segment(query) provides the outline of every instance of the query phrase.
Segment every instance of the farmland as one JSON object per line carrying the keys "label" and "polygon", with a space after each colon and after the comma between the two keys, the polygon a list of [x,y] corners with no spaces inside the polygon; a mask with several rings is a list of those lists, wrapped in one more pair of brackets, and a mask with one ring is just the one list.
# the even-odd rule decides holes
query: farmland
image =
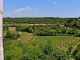
{"label": "farmland", "polygon": [[[23,57],[26,53],[26,56],[29,52],[27,51],[32,50],[30,51],[34,53],[38,53],[42,54],[42,51],[40,47],[38,46],[42,46],[45,47],[45,45],[49,42],[47,41],[51,41],[52,46],[60,46],[61,44],[65,43],[74,39],[76,37],[71,36],[73,37],[65,36],[66,37],[62,36],[47,36],[45,37],[37,36],[34,41],[33,39],[32,41],[27,43],[23,43],[22,41],[16,40],[5,40],[4,43],[4,47],[5,51],[4,49],[5,57],[6,60],[7,56],[14,56],[13,58],[16,60],[20,60],[18,59],[23,58],[22,55]],[[63,49],[67,48],[66,46],[65,48],[63,47],[58,49],[61,50],[59,49],[65,50]],[[21,53],[23,53],[26,48],[26,51],[24,55]],[[75,43],[78,44],[80,44],[78,42],[80,41],[76,41]],[[18,57],[15,56],[19,55]],[[71,43],[73,44],[73,43],[75,42]],[[61,38],[61,39],[60,40],[60,38]],[[56,47],[54,47],[54,48],[55,48]],[[8,50],[7,51],[7,49],[8,49]],[[15,51],[16,51],[16,52],[15,53]],[[35,51],[37,52],[34,52]],[[7,54],[8,52],[8,55]]]}
{"label": "farmland", "polygon": [[[4,42],[4,48],[5,60],[58,60],[58,57],[61,60],[70,60],[74,58],[75,60],[79,55],[80,49],[79,51],[80,43],[80,39],[79,22],[75,19],[77,18],[53,18],[49,17],[51,18],[4,18],[3,31],[4,38],[3,36]],[[13,20],[13,25],[12,23]],[[76,53],[74,52],[77,51]],[[18,23],[20,24],[17,24]]]}
{"label": "farmland", "polygon": [[20,40],[24,42],[28,42],[29,41],[33,38],[33,34],[25,32],[21,32]]}
{"label": "farmland", "polygon": [[[33,50],[33,48],[35,52],[36,50],[39,54],[41,52],[42,54],[42,51],[39,47],[39,45],[44,45],[44,46],[49,42],[47,41],[51,41],[52,45],[52,46],[56,46],[60,44],[64,43],[73,39],[74,39],[74,37],[64,36],[66,37],[62,36],[56,36],[58,37],[54,36],[52,36],[46,37],[48,36],[44,37],[39,36],[37,37],[36,38],[36,39],[28,43],[27,44],[22,42],[23,41],[15,40],[5,40],[4,43],[4,47],[5,51],[4,49],[5,57],[6,60],[7,56],[12,56],[10,55],[14,56],[13,58],[16,60],[20,59],[18,58],[23,58],[21,57],[25,55],[22,54],[24,49],[28,49]],[[15,57],[16,56],[19,55],[18,57]],[[29,52],[24,53],[26,54]],[[35,43],[35,47],[34,45]],[[61,38],[61,39],[60,40],[60,38]],[[67,38],[68,38],[68,39],[67,40]],[[22,47],[22,48],[21,49],[21,47]],[[8,50],[7,51],[7,49],[8,49]],[[15,51],[16,51],[16,52],[15,53]],[[7,54],[8,52],[8,55]]]}
{"label": "farmland", "polygon": [[34,41],[32,41],[29,43],[28,44],[30,45],[34,43],[37,45],[41,44],[45,44],[44,45],[49,41],[51,41],[52,45],[55,46],[59,45],[63,43],[65,43],[69,41],[74,39],[76,37],[70,36],[37,36]]}

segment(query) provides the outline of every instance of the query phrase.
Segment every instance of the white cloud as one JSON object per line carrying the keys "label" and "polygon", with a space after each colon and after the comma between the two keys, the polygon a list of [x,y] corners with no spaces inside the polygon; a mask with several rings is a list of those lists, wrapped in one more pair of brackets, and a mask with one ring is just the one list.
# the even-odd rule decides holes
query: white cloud
{"label": "white cloud", "polygon": [[54,4],[57,4],[57,2],[54,2]]}
{"label": "white cloud", "polygon": [[20,8],[14,11],[16,13],[20,13],[21,11],[25,11],[27,9],[23,8]]}
{"label": "white cloud", "polygon": [[32,10],[32,8],[28,7],[24,8],[20,8],[14,11],[15,13],[19,13],[23,11]]}
{"label": "white cloud", "polygon": [[32,8],[28,7],[26,7],[26,10],[32,10]]}
{"label": "white cloud", "polygon": [[37,14],[39,13],[34,13]]}

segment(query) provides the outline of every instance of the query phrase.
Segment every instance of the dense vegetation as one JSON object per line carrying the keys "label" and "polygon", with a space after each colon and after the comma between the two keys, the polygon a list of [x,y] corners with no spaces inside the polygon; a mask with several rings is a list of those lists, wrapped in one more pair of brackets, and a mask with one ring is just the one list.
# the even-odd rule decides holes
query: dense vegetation
{"label": "dense vegetation", "polygon": [[55,17],[57,18],[53,17],[41,17],[37,18],[3,18],[3,23],[6,24],[56,24],[61,23],[62,24],[70,19],[75,20],[77,18],[63,18]]}
{"label": "dense vegetation", "polygon": [[17,26],[16,29],[18,31],[22,31],[23,33],[23,31],[27,32],[32,33],[35,35],[42,36],[70,36],[68,35],[80,36],[80,31],[75,28],[71,29],[73,28],[69,28],[62,26],[64,25],[56,24],[55,25],[51,25],[39,26],[41,25],[35,26],[37,25],[31,26]]}
{"label": "dense vegetation", "polygon": [[[51,43],[48,42],[44,47],[42,45],[38,45],[32,44],[31,46],[27,46],[27,44],[23,43],[19,42],[21,41],[11,40],[6,41],[8,40],[4,41],[4,46],[5,44],[4,48],[5,56],[4,55],[5,59],[6,60],[47,60],[51,59],[54,60],[55,59],[56,60],[61,59],[62,60],[66,60],[67,58],[67,53],[65,51],[59,50],[58,50],[54,47],[52,47]],[[7,43],[6,44],[6,42],[7,42]],[[15,44],[14,45],[14,43],[15,43]]]}
{"label": "dense vegetation", "polygon": [[66,27],[75,28],[80,29],[80,21],[79,20],[75,20],[69,19],[65,24]]}
{"label": "dense vegetation", "polygon": [[[61,47],[61,45],[59,49],[58,50],[55,46],[51,45],[54,43],[52,42],[53,38],[50,42],[50,40],[45,43],[45,45],[42,41],[43,44],[38,44],[38,41],[36,44],[36,42],[25,44],[27,43],[22,43],[22,42],[18,40],[14,40],[8,39],[6,40],[5,38],[4,43],[4,49],[5,57],[4,55],[5,59],[6,60],[71,60],[69,59],[73,58],[77,60],[79,60],[80,59],[79,55],[80,56],[79,54],[80,50],[80,45],[76,45],[77,44],[80,44],[80,40],[77,41],[79,42],[75,41],[76,44],[75,43],[76,46],[76,47],[72,44],[75,42],[68,44],[70,46],[68,46]],[[65,49],[62,48],[65,48],[63,47],[68,48],[64,50]],[[61,49],[63,49],[62,51]]]}
{"label": "dense vegetation", "polygon": [[9,31],[7,31],[5,38],[16,39],[18,39],[20,36],[21,35],[17,33],[13,33]]}
{"label": "dense vegetation", "polygon": [[[4,42],[4,56],[5,60],[69,60],[73,59],[80,60],[80,29],[79,31],[80,27],[80,22],[76,19],[78,18],[60,18],[56,17],[58,18],[50,17],[42,17],[37,18],[4,18],[3,21],[4,25],[3,23],[3,34],[4,38],[3,36]],[[9,28],[10,26],[15,27],[16,27],[16,31],[10,31]],[[23,24],[34,24],[32,25],[21,25]],[[40,25],[34,25],[36,24],[42,24]],[[12,25],[7,25],[9,24],[14,24]],[[19,25],[16,24],[21,24]],[[20,33],[21,31],[21,35]],[[45,24],[47,25],[44,25]]]}

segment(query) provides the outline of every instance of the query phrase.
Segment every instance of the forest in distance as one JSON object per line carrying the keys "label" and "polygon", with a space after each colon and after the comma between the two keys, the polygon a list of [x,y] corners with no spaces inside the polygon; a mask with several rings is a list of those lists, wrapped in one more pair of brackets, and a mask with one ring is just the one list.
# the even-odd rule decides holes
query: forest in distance
{"label": "forest in distance", "polygon": [[55,24],[62,23],[60,24],[64,23],[70,19],[72,20],[76,20],[78,18],[65,18],[53,17],[43,17],[37,18],[39,17],[35,18],[37,17],[33,18],[14,18],[6,17],[8,18],[3,18],[3,24],[17,24],[15,23],[20,24]]}
{"label": "forest in distance", "polygon": [[72,59],[76,60],[80,60],[80,17],[76,18],[67,18],[51,17],[43,17],[31,18],[33,17],[29,18],[14,18],[6,17],[8,18],[3,18],[3,33],[4,55],[5,60],[72,60]]}

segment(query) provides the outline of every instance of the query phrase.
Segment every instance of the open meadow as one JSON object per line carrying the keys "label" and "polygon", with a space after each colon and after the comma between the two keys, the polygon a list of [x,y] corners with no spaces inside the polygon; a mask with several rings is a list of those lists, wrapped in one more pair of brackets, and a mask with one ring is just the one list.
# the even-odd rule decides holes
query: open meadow
{"label": "open meadow", "polygon": [[34,44],[33,43],[37,45],[41,44],[44,45],[48,43],[50,41],[52,45],[52,46],[56,46],[67,42],[74,39],[76,37],[70,36],[36,36],[36,38],[32,41],[26,44],[32,45],[30,44]]}

